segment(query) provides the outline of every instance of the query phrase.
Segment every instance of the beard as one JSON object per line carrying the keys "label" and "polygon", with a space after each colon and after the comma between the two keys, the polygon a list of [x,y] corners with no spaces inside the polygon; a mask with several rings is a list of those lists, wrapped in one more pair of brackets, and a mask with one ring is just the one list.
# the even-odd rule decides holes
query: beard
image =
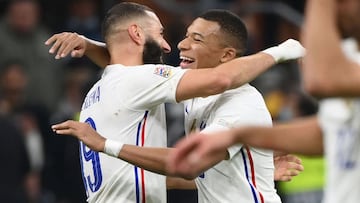
{"label": "beard", "polygon": [[144,47],[143,56],[143,63],[146,64],[163,64],[163,51],[159,44],[153,39],[152,38],[148,38],[145,43]]}

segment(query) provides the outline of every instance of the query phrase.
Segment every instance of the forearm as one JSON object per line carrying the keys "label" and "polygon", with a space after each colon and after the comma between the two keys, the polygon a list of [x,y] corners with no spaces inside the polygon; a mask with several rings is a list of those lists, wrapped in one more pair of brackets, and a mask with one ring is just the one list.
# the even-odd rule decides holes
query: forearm
{"label": "forearm", "polygon": [[292,39],[289,39],[277,46],[271,47],[256,54],[237,58],[222,64],[214,68],[190,70],[186,72],[180,81],[177,88],[176,97],[178,102],[191,98],[198,97],[203,97],[218,94],[230,89],[236,88],[248,83],[275,64],[284,61],[297,59],[303,56],[305,51],[303,46],[297,41]]}
{"label": "forearm", "polygon": [[304,59],[304,65],[302,68],[302,74],[303,76],[305,89],[312,95],[320,97],[347,96],[353,96],[360,93],[360,88],[356,89],[359,77],[358,68],[356,68],[356,64],[348,60],[341,49],[341,38],[337,27],[336,4],[336,0],[311,0],[307,2],[305,25],[303,33],[303,40],[304,44],[307,49],[307,53]]}
{"label": "forearm", "polygon": [[[161,148],[139,147],[131,145],[124,145],[120,152],[118,157],[121,159],[146,170],[160,174],[165,175],[169,175],[165,167],[166,161],[168,155],[172,149],[170,148]],[[172,177],[168,176],[166,181],[167,183],[167,189],[196,189],[196,185],[194,180],[186,180],[182,178],[178,177]]]}
{"label": "forearm", "polygon": [[275,61],[273,57],[265,53],[259,52],[259,53],[252,55],[238,58],[218,67],[223,69],[227,75],[226,77],[230,77],[231,81],[230,88],[235,88],[243,85],[250,82],[262,73],[270,68],[275,65]]}
{"label": "forearm", "polygon": [[192,98],[197,97],[204,97],[221,93],[229,89],[235,88],[252,81],[252,80],[275,64],[275,60],[269,55],[264,53],[260,53],[249,56],[241,57],[220,65],[214,68],[203,69],[189,70],[185,73],[177,87],[176,98],[178,102]]}
{"label": "forearm", "polygon": [[166,175],[167,175],[167,173],[165,165],[167,156],[171,149],[169,148],[157,148],[143,147],[139,147],[131,145],[127,145],[125,144],[121,150],[118,156],[121,159],[146,170],[154,172],[159,174]]}
{"label": "forearm", "polygon": [[97,65],[102,68],[104,68],[109,64],[110,60],[110,56],[105,43],[100,42],[86,38],[87,47],[85,53],[86,56]]}
{"label": "forearm", "polygon": [[306,118],[284,124],[279,124],[272,127],[248,127],[236,129],[233,130],[233,135],[236,142],[247,144],[256,147],[264,148],[268,148],[280,151],[291,153],[297,153],[307,155],[319,155],[323,154],[323,149],[322,134],[316,117],[309,117],[311,118]]}
{"label": "forearm", "polygon": [[230,88],[235,88],[240,86],[251,81],[271,67],[277,63],[285,61],[298,59],[304,56],[305,50],[303,46],[297,41],[293,39],[288,39],[280,44],[266,49],[256,54],[239,58],[231,61],[227,63],[223,64],[218,67],[219,71],[223,70],[231,80]]}

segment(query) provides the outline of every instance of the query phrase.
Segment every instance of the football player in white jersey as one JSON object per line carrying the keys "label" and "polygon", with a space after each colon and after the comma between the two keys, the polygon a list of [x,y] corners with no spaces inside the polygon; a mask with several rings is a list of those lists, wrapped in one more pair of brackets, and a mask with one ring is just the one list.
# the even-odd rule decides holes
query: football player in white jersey
{"label": "football player in white jersey", "polygon": [[[185,78],[190,73],[182,71],[179,73],[167,66],[161,65],[156,66],[152,65],[148,65],[148,72],[143,70],[144,78],[150,81],[143,84],[136,84],[136,77],[139,77],[141,69],[133,67],[129,70],[124,71],[118,70],[120,65],[108,65],[105,70],[102,78],[90,91],[85,100],[81,114],[84,115],[88,113],[90,115],[82,116],[81,120],[82,122],[86,121],[94,127],[100,133],[107,137],[106,143],[100,136],[98,142],[94,142],[95,146],[100,146],[101,150],[96,147],[94,148],[91,142],[85,139],[84,143],[88,144],[90,148],[94,149],[98,151],[103,151],[105,146],[105,152],[114,156],[119,156],[120,158],[136,165],[161,174],[167,174],[165,170],[164,165],[168,151],[162,147],[166,147],[166,143],[162,142],[167,138],[159,131],[161,130],[155,131],[157,127],[164,128],[164,122],[159,122],[158,120],[164,118],[160,116],[156,116],[157,120],[151,120],[152,116],[154,116],[154,112],[147,110],[155,107],[152,106],[160,106],[160,100],[170,102],[181,101],[187,99],[186,97],[190,97],[197,96],[190,93],[200,86],[190,80],[193,78]],[[150,173],[152,177],[156,175],[138,168],[124,162],[120,161],[121,164],[115,165],[118,161],[100,152],[100,158],[103,156],[108,158],[113,164],[107,164],[106,170],[107,174],[111,174],[113,180],[108,185],[106,182],[105,187],[100,187],[98,192],[94,196],[100,201],[99,196],[106,198],[105,201],[116,196],[126,195],[118,193],[113,195],[105,191],[117,191],[111,185],[114,187],[126,187],[128,197],[132,197],[131,192],[132,191],[140,196],[137,200],[145,197],[144,191],[146,193],[146,200],[152,202],[161,202],[163,199],[161,194],[166,191],[165,187],[163,192],[148,189],[150,183],[146,185],[145,180],[149,181]],[[246,185],[248,193],[253,202],[255,198],[259,200],[264,197],[271,202],[280,202],[273,187],[273,158],[271,152],[259,151],[258,155],[255,151],[251,152],[244,148],[242,153],[234,151],[229,154],[236,154],[242,157],[242,161],[249,162],[245,164],[248,168],[242,167],[242,172],[249,170],[248,177],[243,176],[242,180]],[[222,120],[228,122],[229,125],[236,125],[242,123],[245,116],[242,118],[234,118],[234,116],[241,117],[240,110],[244,110],[244,113],[249,113],[246,111],[247,107],[237,109],[237,111],[230,111],[235,113],[229,121],[226,121],[229,111],[230,106],[235,101],[229,99],[235,95],[239,95],[244,98],[244,106],[249,104],[248,99],[255,98],[258,102],[252,102],[250,106],[255,104],[256,108],[260,107],[260,115],[264,115],[264,118],[260,119],[254,117],[254,119],[249,119],[246,124],[251,123],[271,125],[271,119],[267,111],[260,94],[253,88],[248,85],[245,85],[239,89],[229,92],[222,97],[224,104],[223,109],[221,109],[222,105],[215,108],[213,115],[203,115],[201,119],[209,120],[208,124],[210,129],[214,130],[222,127],[230,127],[226,124],[220,125]],[[219,30],[219,24],[210,21],[206,22],[211,26],[207,33],[201,33],[193,32],[187,37],[187,41],[195,41],[199,38],[198,40],[209,40],[207,34],[214,38],[213,31]],[[240,43],[240,47],[224,50],[224,58],[222,63],[234,58],[243,52],[244,47]],[[98,109],[98,112],[94,113],[94,109],[90,109],[97,104],[101,105],[100,101],[101,95],[105,95],[106,90],[101,91],[101,87],[109,91],[108,92],[109,98],[111,94],[111,101],[107,101],[104,108]],[[265,170],[265,168],[269,168],[263,177],[258,179],[253,172],[257,166],[261,170]],[[207,195],[209,199],[204,199],[204,201],[223,201],[223,196],[220,200],[219,197],[222,196],[219,192],[221,188],[218,191],[214,186],[214,188],[218,195],[213,197]],[[250,159],[249,155],[254,156],[259,156],[263,162],[264,159],[268,160],[267,165],[262,162],[258,164],[254,164]],[[84,163],[89,165],[91,169],[93,161],[90,159],[85,163],[84,158],[86,158],[88,150],[84,145],[81,151],[85,153],[82,157]],[[101,132],[93,120],[93,117],[100,118],[100,122],[99,126],[104,126],[109,130],[103,129]],[[118,91],[114,88],[110,88],[110,86],[126,87],[119,96],[116,96]],[[231,171],[236,170],[238,166],[235,166],[226,173],[228,174],[225,180],[229,181],[233,179],[228,177],[233,175]],[[53,127],[59,133],[69,133],[60,129],[58,127],[62,128],[64,125],[58,125]],[[127,82],[132,81],[131,85],[135,87],[130,87],[120,84],[125,81]],[[219,96],[215,96],[207,101],[214,103]],[[197,24],[202,25],[203,21],[208,21],[204,19],[199,18]],[[118,108],[119,104],[128,108],[116,109],[110,110],[114,107]],[[114,46],[109,47],[109,43],[107,43],[111,56]],[[203,72],[203,70],[195,71],[204,76],[207,71]],[[109,81],[112,83],[106,88],[104,87],[106,83],[105,81]],[[196,90],[195,94],[199,94],[199,96],[204,96],[203,93],[197,92],[202,90]],[[175,95],[168,94],[169,91],[176,91]],[[121,124],[123,123],[129,126],[129,120],[133,127],[129,127]],[[125,143],[125,145],[119,154],[121,147],[121,143]],[[190,56],[186,56],[187,61],[193,60]],[[87,176],[84,174],[88,181],[91,180],[91,176]],[[216,177],[215,175],[209,175],[213,180],[214,181]],[[156,79],[159,75],[162,77],[160,82]],[[185,96],[181,96],[182,90],[186,90],[187,92],[182,93]],[[105,114],[104,118],[99,117],[100,114]],[[142,148],[130,146],[132,145],[142,146]],[[266,54],[269,50],[271,55],[273,51],[267,49]],[[218,65],[218,60],[216,64],[209,64],[213,66]],[[248,94],[247,98],[240,95]],[[130,170],[135,170],[135,175],[130,175],[134,172]],[[159,148],[147,148],[146,146],[155,147]],[[160,182],[157,186],[165,185]],[[181,86],[188,81],[188,85]],[[141,90],[140,86],[144,86],[144,90]],[[66,122],[74,124],[76,129],[76,124],[73,122]],[[110,127],[117,124],[117,128]],[[143,185],[148,186],[145,191]],[[264,193],[259,192],[258,189],[263,190]],[[234,200],[224,200],[227,202],[231,202]],[[139,188],[131,187],[131,185],[137,186]],[[150,78],[151,73],[156,73]],[[175,80],[175,82],[170,83],[170,80]],[[227,153],[220,156],[226,157]],[[150,85],[157,81],[156,85]],[[145,131],[151,128],[151,132]],[[151,136],[159,136],[153,139]],[[262,184],[262,181],[267,182],[266,184]],[[196,29],[196,22],[194,22],[194,26]],[[110,74],[110,73],[115,71],[119,73],[114,73]],[[249,80],[241,81],[245,83]],[[158,126],[153,126],[157,122]],[[87,131],[85,135],[90,135]],[[238,188],[233,187],[233,191]],[[274,195],[270,197],[268,193]],[[239,29],[244,29],[246,34],[245,27]],[[221,50],[220,46],[216,48]],[[301,47],[297,47],[296,49],[301,49]],[[182,73],[184,76],[180,79]],[[109,120],[114,120],[114,123],[113,123]],[[126,176],[126,178],[121,178],[122,176]],[[256,114],[257,110],[252,113]],[[297,56],[301,56],[301,54],[297,54]],[[241,65],[237,63],[233,65]],[[91,164],[87,164],[91,160]],[[101,167],[105,169],[101,163]],[[122,165],[124,169],[120,169]],[[239,194],[242,190],[238,190]],[[216,118],[220,119],[220,121],[215,119]],[[104,176],[104,179],[109,179]],[[247,61],[243,61],[242,62],[247,63]],[[255,184],[257,180],[258,185]],[[107,80],[104,78],[110,78]],[[131,183],[126,185],[125,183]],[[93,188],[87,188],[91,190]],[[256,75],[250,77],[252,78]],[[104,123],[101,122],[102,119]],[[269,181],[264,181],[266,179]]]}
{"label": "football player in white jersey", "polygon": [[[239,201],[244,202],[281,202],[274,188],[274,177],[273,152],[239,145],[228,149],[227,153],[222,154],[224,161],[216,165],[203,173],[195,179],[198,195],[198,202],[235,202]],[[227,91],[221,94],[212,96],[192,99],[184,101],[185,125],[186,135],[195,130],[205,132],[216,131],[222,129],[226,129],[247,124],[271,126],[272,120],[261,95],[256,89],[248,84],[246,84],[236,89]],[[229,12],[221,10],[210,10],[201,15],[188,27],[187,31],[186,38],[177,45],[180,50],[180,57],[186,59],[181,62],[180,67],[191,69],[210,67],[229,61],[244,54],[244,49],[236,49],[236,45],[244,48],[246,44],[246,31],[244,27],[242,36],[231,31],[242,24],[239,18]],[[235,49],[233,54],[228,54],[223,47],[230,49]],[[227,42],[228,38],[233,39],[231,43]]]}
{"label": "football player in white jersey", "polygon": [[[309,93],[320,98],[320,107],[318,115],[288,123],[276,125],[272,128],[245,127],[206,136],[200,136],[194,135],[188,139],[180,142],[169,158],[169,168],[174,172],[185,174],[203,170],[208,163],[216,162],[212,155],[222,153],[231,145],[238,142],[263,147],[310,155],[324,154],[327,162],[327,177],[325,189],[324,203],[354,203],[359,202],[360,196],[359,190],[360,186],[360,82],[360,0],[311,0],[307,2],[306,13],[306,19],[303,34],[304,44],[307,50],[302,69],[304,86]],[[352,38],[341,41],[343,36]]]}

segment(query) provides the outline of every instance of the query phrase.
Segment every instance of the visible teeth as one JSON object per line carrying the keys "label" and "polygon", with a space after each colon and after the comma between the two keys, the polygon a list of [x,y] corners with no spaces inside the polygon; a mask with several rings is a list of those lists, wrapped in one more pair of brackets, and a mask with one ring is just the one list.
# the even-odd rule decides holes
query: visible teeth
{"label": "visible teeth", "polygon": [[180,56],[180,59],[182,60],[191,61],[195,61],[192,59],[184,56]]}

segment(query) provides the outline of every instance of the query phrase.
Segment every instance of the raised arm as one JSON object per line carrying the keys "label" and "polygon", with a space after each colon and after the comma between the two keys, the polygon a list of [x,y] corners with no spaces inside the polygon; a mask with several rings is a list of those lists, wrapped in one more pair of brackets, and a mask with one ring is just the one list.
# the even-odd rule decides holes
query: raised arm
{"label": "raised arm", "polygon": [[238,58],[218,66],[214,68],[189,70],[186,72],[180,81],[177,88],[176,96],[177,102],[196,97],[203,97],[220,93],[226,90],[238,87],[253,80],[259,75],[277,63],[288,60],[297,59],[303,56],[306,51],[298,41],[290,39],[277,46],[275,46],[253,55]]}
{"label": "raised arm", "polygon": [[44,43],[47,45],[52,45],[48,53],[55,54],[56,59],[64,58],[70,54],[73,57],[82,57],[85,55],[96,64],[101,68],[105,68],[109,64],[110,58],[108,51],[106,47],[105,43],[104,43],[89,39],[83,36],[76,33],[64,32],[63,33],[55,34],[51,37]]}
{"label": "raised arm", "polygon": [[355,63],[347,59],[341,48],[341,40],[337,25],[338,21],[336,16],[337,4],[341,4],[342,2],[335,0],[308,0],[306,11],[305,25],[303,32],[303,41],[304,45],[307,49],[307,53],[304,59],[304,63],[301,70],[302,72],[305,89],[311,94],[315,96],[322,97],[351,96],[355,96],[360,94],[360,67]]}
{"label": "raised arm", "polygon": [[216,133],[206,136],[199,134],[191,135],[179,142],[169,156],[168,163],[168,170],[173,174],[192,177],[207,169],[216,163],[222,161],[215,156],[217,153],[223,153],[230,146],[237,143],[242,143],[261,148],[268,148],[291,153],[296,153],[310,155],[321,155],[323,152],[322,133],[316,117],[311,117],[307,118],[301,119],[288,124],[279,124],[272,127],[243,127]]}

